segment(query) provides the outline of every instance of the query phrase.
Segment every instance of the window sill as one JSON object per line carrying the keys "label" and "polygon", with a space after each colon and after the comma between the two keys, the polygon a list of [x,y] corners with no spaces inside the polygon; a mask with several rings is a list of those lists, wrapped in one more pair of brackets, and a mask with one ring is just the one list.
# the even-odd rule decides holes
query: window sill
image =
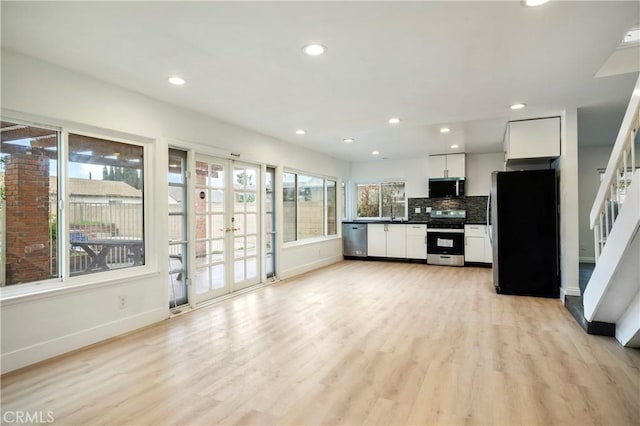
{"label": "window sill", "polygon": [[321,243],[334,240],[341,239],[341,235],[332,235],[328,236],[309,238],[306,239],[284,243],[283,244],[283,249],[293,248],[296,247],[308,245]]}
{"label": "window sill", "polygon": [[7,286],[0,288],[0,307],[46,298],[72,293],[87,291],[106,286],[158,276],[159,272],[147,266],[142,266],[135,269],[135,272],[131,269],[92,274],[69,278],[64,282],[58,279],[32,283],[18,284]]}

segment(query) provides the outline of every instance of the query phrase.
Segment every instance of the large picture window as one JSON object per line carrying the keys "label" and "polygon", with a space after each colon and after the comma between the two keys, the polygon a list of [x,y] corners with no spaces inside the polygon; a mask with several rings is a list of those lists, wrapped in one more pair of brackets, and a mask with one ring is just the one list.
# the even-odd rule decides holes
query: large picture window
{"label": "large picture window", "polygon": [[284,224],[283,241],[288,242],[329,235],[335,235],[337,231],[336,188],[336,181],[312,175],[300,174],[285,172],[283,176],[283,218]]}
{"label": "large picture window", "polygon": [[382,183],[369,183],[357,185],[357,209],[356,216],[359,218],[406,218],[405,186],[405,182],[384,182]]}
{"label": "large picture window", "polygon": [[69,244],[71,248],[69,259],[69,267],[70,275],[90,273],[141,265],[145,263],[144,255],[143,196],[143,148],[139,146],[97,138],[74,134],[69,134],[68,183],[68,194],[69,198],[66,209],[66,218],[69,225]]}
{"label": "large picture window", "polygon": [[[59,154],[62,143],[61,131],[1,120],[2,140],[0,147],[0,286],[34,282],[61,277],[78,275],[136,266],[144,264],[143,187],[143,146],[74,134],[68,136],[68,158],[60,159]],[[61,178],[61,160],[68,176],[67,181]],[[66,194],[63,207],[59,208],[62,193]]]}

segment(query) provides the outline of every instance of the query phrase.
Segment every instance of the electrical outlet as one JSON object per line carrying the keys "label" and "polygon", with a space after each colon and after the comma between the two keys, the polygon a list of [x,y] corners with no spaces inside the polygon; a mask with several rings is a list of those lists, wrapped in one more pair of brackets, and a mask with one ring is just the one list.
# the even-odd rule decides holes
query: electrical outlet
{"label": "electrical outlet", "polygon": [[415,207],[414,211],[417,215],[418,214],[421,212],[421,208],[419,207]]}
{"label": "electrical outlet", "polygon": [[126,296],[122,295],[121,295],[119,296],[118,297],[118,309],[121,310],[125,309],[127,306],[127,300]]}
{"label": "electrical outlet", "polygon": [[432,207],[426,207],[425,210],[426,213],[430,213],[432,211]]}

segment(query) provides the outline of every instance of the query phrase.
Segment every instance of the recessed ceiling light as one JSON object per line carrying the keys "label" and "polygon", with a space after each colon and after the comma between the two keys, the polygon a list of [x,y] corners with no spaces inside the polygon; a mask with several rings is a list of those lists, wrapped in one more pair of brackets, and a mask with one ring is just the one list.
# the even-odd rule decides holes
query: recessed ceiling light
{"label": "recessed ceiling light", "polygon": [[452,149],[456,149],[460,147],[458,146],[460,145],[455,144],[451,145],[451,147]]}
{"label": "recessed ceiling light", "polygon": [[169,84],[176,85],[180,86],[185,84],[185,80],[182,78],[177,76],[173,76],[168,79]]}
{"label": "recessed ceiling light", "polygon": [[526,6],[533,7],[542,5],[548,2],[550,0],[525,0],[524,3]]}
{"label": "recessed ceiling light", "polygon": [[303,47],[303,51],[308,55],[313,56],[317,56],[321,55],[325,53],[327,49],[325,46],[318,44],[308,44]]}
{"label": "recessed ceiling light", "polygon": [[305,130],[301,129],[299,129],[294,132],[298,135],[304,135],[306,133]]}
{"label": "recessed ceiling light", "polygon": [[400,119],[396,117],[392,117],[394,118],[391,118],[387,121],[391,124],[398,124],[400,121]]}
{"label": "recessed ceiling light", "polygon": [[451,129],[447,127],[444,127],[440,129],[440,132],[443,133],[448,133],[452,130]]}
{"label": "recessed ceiling light", "polygon": [[516,110],[524,108],[527,105],[523,103],[517,103],[510,105],[509,109]]}
{"label": "recessed ceiling light", "polygon": [[372,155],[379,155],[379,151],[372,151]]}
{"label": "recessed ceiling light", "polygon": [[343,142],[347,143],[351,143],[355,141],[354,140],[353,138],[345,138],[344,137]]}

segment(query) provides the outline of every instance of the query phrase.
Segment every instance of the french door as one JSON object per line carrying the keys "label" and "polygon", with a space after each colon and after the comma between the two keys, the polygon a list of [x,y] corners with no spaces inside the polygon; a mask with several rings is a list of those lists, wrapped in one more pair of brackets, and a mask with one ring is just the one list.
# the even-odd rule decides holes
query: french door
{"label": "french door", "polygon": [[194,209],[195,215],[194,298],[197,303],[239,290],[260,282],[261,274],[260,268],[261,242],[259,213],[260,205],[260,170],[259,166],[197,154],[195,169],[195,186]]}

